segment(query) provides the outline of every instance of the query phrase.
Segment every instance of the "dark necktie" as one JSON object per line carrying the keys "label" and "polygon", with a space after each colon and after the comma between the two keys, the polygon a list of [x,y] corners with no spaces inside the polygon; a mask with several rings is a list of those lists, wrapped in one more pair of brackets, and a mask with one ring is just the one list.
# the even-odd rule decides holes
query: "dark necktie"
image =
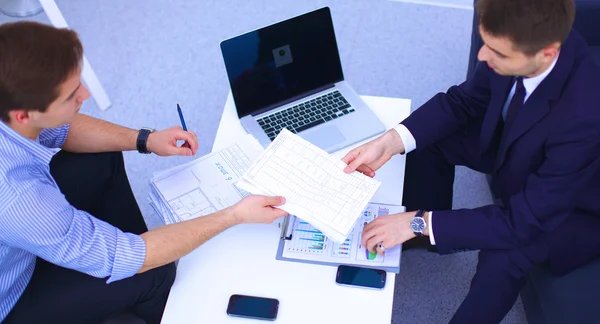
{"label": "dark necktie", "polygon": [[509,132],[515,118],[518,113],[522,108],[524,104],[526,94],[526,90],[523,83],[523,77],[516,77],[516,87],[515,92],[511,100],[507,109],[506,114],[504,121],[503,138]]}

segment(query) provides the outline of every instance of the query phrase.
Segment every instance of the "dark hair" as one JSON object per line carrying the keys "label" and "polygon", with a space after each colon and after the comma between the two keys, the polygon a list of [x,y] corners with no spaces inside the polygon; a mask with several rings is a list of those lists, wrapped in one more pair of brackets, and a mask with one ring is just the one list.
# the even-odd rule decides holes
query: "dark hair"
{"label": "dark hair", "polygon": [[486,32],[495,37],[506,37],[515,44],[516,49],[531,57],[550,44],[558,42],[562,45],[570,33],[573,24],[575,13],[575,7],[574,0],[478,0],[475,4],[475,8],[480,24]]}
{"label": "dark hair", "polygon": [[9,112],[16,109],[45,112],[51,103],[58,98],[60,85],[66,81],[77,69],[81,64],[83,56],[83,48],[78,36],[74,31],[67,29],[59,29],[51,26],[33,22],[25,22],[6,23],[0,25],[0,119],[9,122]]}

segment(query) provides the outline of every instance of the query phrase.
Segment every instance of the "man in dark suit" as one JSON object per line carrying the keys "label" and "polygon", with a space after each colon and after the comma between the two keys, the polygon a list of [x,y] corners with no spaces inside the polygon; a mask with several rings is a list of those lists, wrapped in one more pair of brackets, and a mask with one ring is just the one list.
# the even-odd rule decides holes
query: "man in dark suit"
{"label": "man in dark suit", "polygon": [[[452,319],[452,323],[499,323],[513,306],[524,283],[526,272],[539,263],[549,262],[555,274],[565,273],[600,255],[600,80],[600,70],[594,63],[583,40],[572,28],[575,12],[573,0],[479,0],[476,5],[483,45],[478,56],[480,62],[473,76],[465,82],[435,96],[400,124],[377,139],[350,152],[343,160],[348,164],[346,172],[357,170],[370,176],[395,154],[408,153],[403,203],[410,212],[379,218],[364,228],[363,245],[379,253],[418,236],[426,236],[442,255],[466,249],[480,250],[477,269],[468,294]],[[454,165],[464,165],[492,176],[492,191],[503,203],[473,209],[451,210]]]}

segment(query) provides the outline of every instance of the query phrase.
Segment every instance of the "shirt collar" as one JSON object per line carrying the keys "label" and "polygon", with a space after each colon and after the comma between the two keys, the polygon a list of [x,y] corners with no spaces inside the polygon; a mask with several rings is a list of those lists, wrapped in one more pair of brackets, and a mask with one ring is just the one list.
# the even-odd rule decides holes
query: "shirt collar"
{"label": "shirt collar", "polygon": [[541,83],[551,72],[556,64],[558,59],[558,55],[550,66],[542,73],[539,75],[534,77],[528,78],[523,78],[523,84],[525,88],[528,95],[532,94],[535,90]]}
{"label": "shirt collar", "polygon": [[5,122],[0,121],[0,135],[4,135],[8,140],[12,142],[18,147],[31,154],[34,158],[38,159],[45,164],[49,164],[51,160],[55,153],[53,150],[40,144],[38,139],[35,141],[32,140],[23,136],[4,123]]}

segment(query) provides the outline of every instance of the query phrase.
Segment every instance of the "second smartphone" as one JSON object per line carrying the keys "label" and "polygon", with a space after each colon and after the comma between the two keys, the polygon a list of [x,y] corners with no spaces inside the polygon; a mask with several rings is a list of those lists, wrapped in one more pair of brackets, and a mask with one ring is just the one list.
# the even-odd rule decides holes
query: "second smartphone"
{"label": "second smartphone", "polygon": [[386,271],[375,269],[365,268],[342,265],[338,267],[336,278],[336,283],[342,285],[356,286],[360,287],[376,289],[383,289],[385,286],[387,275]]}

